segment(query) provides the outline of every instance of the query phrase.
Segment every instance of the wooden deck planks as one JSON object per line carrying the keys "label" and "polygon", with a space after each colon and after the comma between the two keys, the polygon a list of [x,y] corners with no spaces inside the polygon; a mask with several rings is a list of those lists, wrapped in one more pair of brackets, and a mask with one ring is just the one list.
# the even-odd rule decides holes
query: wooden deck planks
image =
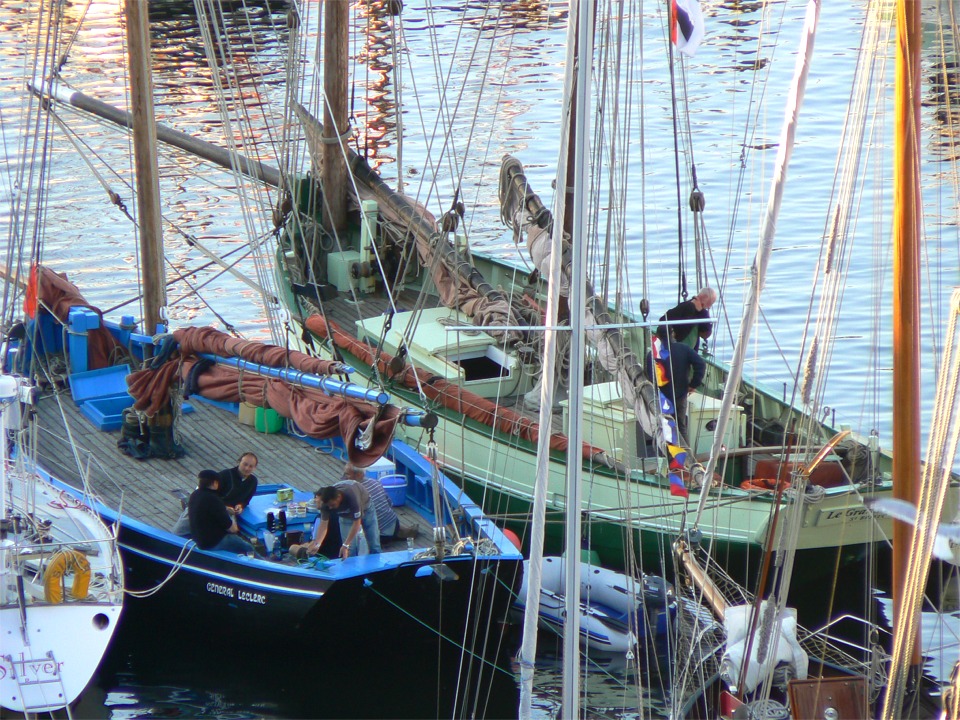
{"label": "wooden deck planks", "polygon": [[[44,396],[37,405],[40,426],[38,455],[43,466],[69,484],[80,487],[83,467],[93,489],[107,505],[115,508],[121,505],[124,515],[160,527],[171,528],[181,513],[180,499],[171,491],[179,490],[188,495],[195,487],[196,475],[203,469],[219,470],[234,466],[241,453],[251,451],[258,456],[257,478],[261,484],[288,483],[302,490],[311,491],[339,480],[343,466],[343,460],[284,433],[266,434],[240,423],[236,416],[195,399],[189,402],[195,409],[181,418],[180,441],[186,453],[182,458],[137,460],[122,453],[117,446],[121,432],[101,432],[82,414],[68,393],[61,393],[63,413],[53,395]],[[425,546],[432,538],[430,525],[411,509],[397,507],[403,525],[417,524],[419,531],[416,545]],[[78,454],[72,452],[65,427],[69,427]]]}

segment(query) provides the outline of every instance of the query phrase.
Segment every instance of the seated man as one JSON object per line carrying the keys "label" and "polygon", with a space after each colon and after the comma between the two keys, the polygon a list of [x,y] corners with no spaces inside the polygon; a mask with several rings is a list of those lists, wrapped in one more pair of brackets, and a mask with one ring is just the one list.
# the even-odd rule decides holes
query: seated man
{"label": "seated man", "polygon": [[[379,479],[364,476],[362,470],[357,470],[362,478],[359,481],[369,494],[376,509],[381,541],[385,540],[411,538],[416,537],[417,533],[416,525],[408,528],[401,525],[400,520],[390,500]],[[351,479],[356,479],[355,474]]]}
{"label": "seated man", "polygon": [[220,471],[220,487],[218,492],[224,504],[238,514],[242,513],[256,492],[258,484],[257,477],[253,474],[257,467],[259,461],[255,453],[247,451],[243,453],[238,460],[237,466]]}
{"label": "seated man", "polygon": [[234,515],[230,513],[218,495],[220,476],[214,470],[203,470],[198,475],[198,487],[191,495],[188,501],[188,513],[190,528],[190,536],[201,550],[223,550],[245,554],[253,550],[252,545],[238,535],[239,529]]}
{"label": "seated man", "polygon": [[[258,464],[258,458],[254,453],[249,451],[242,454],[239,459],[236,467],[224,469],[219,472],[220,481],[218,495],[231,514],[240,515],[256,492],[258,481],[254,473]],[[187,507],[185,507],[171,530],[174,534],[184,537],[190,537],[190,527]]]}

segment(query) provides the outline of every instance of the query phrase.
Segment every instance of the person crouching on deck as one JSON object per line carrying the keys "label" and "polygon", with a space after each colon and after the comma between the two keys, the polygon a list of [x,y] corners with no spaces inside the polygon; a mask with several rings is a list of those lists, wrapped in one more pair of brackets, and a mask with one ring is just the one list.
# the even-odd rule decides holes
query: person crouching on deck
{"label": "person crouching on deck", "polygon": [[381,548],[377,512],[369,493],[360,482],[363,478],[363,471],[347,463],[341,480],[334,485],[319,489],[314,495],[320,514],[320,518],[318,530],[312,542],[308,544],[307,551],[311,554],[316,553],[326,537],[330,514],[337,513],[342,541],[339,555],[343,560],[359,551],[358,538],[362,528],[370,554],[381,553]]}

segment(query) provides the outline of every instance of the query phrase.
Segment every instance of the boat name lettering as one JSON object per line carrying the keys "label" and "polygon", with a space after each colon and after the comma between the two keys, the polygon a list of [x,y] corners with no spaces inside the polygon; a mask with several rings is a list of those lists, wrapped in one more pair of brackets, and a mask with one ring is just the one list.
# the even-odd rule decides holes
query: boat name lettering
{"label": "boat name lettering", "polygon": [[266,603],[266,596],[262,594],[248,591],[238,591],[238,600],[254,603],[265,605]]}
{"label": "boat name lettering", "polygon": [[8,671],[8,662],[11,666],[16,666],[16,675],[20,676],[21,680],[39,681],[46,678],[58,676],[61,672],[64,663],[45,658],[31,660],[25,659],[22,652],[17,660],[4,658],[6,662],[0,663],[0,680],[6,678]]}
{"label": "boat name lettering", "polygon": [[206,590],[211,593],[230,597],[234,597],[234,589],[230,587],[211,582],[206,584]]}
{"label": "boat name lettering", "polygon": [[862,507],[854,507],[835,510],[823,511],[820,516],[820,521],[834,521],[839,520],[852,521],[863,520],[874,516],[869,508]]}

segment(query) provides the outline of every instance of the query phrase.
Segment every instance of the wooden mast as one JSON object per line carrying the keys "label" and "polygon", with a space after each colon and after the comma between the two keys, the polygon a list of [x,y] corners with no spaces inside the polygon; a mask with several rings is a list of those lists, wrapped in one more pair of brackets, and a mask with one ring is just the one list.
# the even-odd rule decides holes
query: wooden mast
{"label": "wooden mast", "polygon": [[[921,8],[921,0],[898,0],[895,89],[893,228],[894,257],[893,274],[893,464],[894,496],[915,504],[918,500],[921,443],[919,402],[920,392],[919,353],[919,247],[921,207],[919,171]],[[899,617],[903,609],[904,580],[911,550],[912,526],[894,520],[893,537],[893,588],[894,618]],[[912,667],[920,666],[920,653],[917,638],[913,638]]]}
{"label": "wooden mast", "polygon": [[323,225],[328,232],[340,232],[345,228],[346,220],[347,188],[348,175],[344,157],[343,145],[348,128],[347,85],[347,61],[349,46],[349,3],[343,0],[326,0],[324,16],[324,47],[323,51],[324,75],[324,132],[322,180],[324,195]]}
{"label": "wooden mast", "polygon": [[129,49],[128,59],[131,87],[131,107],[136,183],[136,191],[140,237],[140,269],[143,303],[143,332],[153,335],[160,320],[160,313],[166,302],[163,261],[163,240],[161,219],[157,153],[157,132],[154,112],[148,5],[140,0],[126,0],[125,5]]}

